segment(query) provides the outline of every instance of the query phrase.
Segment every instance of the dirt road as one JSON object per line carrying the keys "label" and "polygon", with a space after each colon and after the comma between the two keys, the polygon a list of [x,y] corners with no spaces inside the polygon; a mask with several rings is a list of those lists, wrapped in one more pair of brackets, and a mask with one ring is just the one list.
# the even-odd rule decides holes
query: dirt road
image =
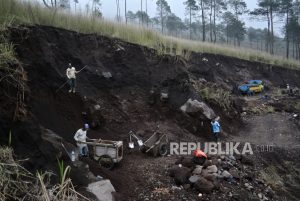
{"label": "dirt road", "polygon": [[247,117],[244,119],[245,123],[245,127],[240,131],[239,135],[235,137],[231,137],[230,140],[238,141],[243,142],[249,142],[258,145],[274,145],[275,147],[286,148],[300,148],[300,130],[295,123],[293,117],[292,119],[292,114],[286,113],[272,113],[270,114],[266,114],[259,116],[256,115]]}

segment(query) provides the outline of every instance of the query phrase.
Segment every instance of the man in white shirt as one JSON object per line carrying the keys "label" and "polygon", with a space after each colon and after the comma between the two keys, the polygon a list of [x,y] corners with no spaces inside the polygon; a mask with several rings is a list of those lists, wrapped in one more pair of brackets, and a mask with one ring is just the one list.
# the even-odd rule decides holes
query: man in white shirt
{"label": "man in white shirt", "polygon": [[88,156],[88,148],[87,144],[81,142],[86,142],[86,139],[90,139],[87,136],[87,130],[89,129],[89,125],[88,124],[84,124],[84,127],[78,130],[75,134],[74,138],[77,143],[77,145],[79,149],[79,154],[82,156]]}
{"label": "man in white shirt", "polygon": [[66,71],[66,76],[67,76],[69,80],[70,88],[69,92],[71,92],[75,93],[76,81],[76,74],[79,72],[77,71],[76,70],[74,66],[73,68],[70,62],[69,65],[69,66]]}

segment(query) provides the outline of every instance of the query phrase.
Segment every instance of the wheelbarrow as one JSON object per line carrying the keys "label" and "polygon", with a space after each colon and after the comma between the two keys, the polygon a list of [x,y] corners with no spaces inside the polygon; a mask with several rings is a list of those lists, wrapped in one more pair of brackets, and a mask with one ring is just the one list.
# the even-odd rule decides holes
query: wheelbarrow
{"label": "wheelbarrow", "polygon": [[93,147],[93,153],[92,158],[97,161],[103,167],[108,169],[112,169],[113,168],[115,164],[119,163],[123,158],[123,141],[116,141],[97,139],[91,139],[90,138],[91,142],[81,142]]}
{"label": "wheelbarrow", "polygon": [[132,141],[132,137],[136,139],[140,148],[141,151],[145,153],[152,153],[154,157],[159,156],[163,156],[167,155],[168,151],[168,139],[166,134],[163,134],[159,132],[154,132],[154,134],[148,139],[144,142],[139,138],[131,131],[129,133],[130,137],[129,148],[134,148],[134,142]]}

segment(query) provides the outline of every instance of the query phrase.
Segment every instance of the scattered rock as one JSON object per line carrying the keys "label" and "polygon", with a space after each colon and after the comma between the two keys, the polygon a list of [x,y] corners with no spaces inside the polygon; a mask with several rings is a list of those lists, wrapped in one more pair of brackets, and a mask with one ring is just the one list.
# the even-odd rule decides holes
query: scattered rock
{"label": "scattered rock", "polygon": [[176,165],[172,166],[169,170],[169,175],[170,177],[174,177],[175,175],[175,173],[179,167],[178,165]]}
{"label": "scattered rock", "polygon": [[224,170],[229,170],[232,166],[232,164],[225,162],[224,162],[221,164],[221,168]]}
{"label": "scattered rock", "polygon": [[240,179],[240,176],[237,170],[233,169],[230,169],[229,172],[233,177],[233,178],[238,179]]}
{"label": "scattered rock", "polygon": [[212,159],[212,165],[216,165],[216,166],[220,164],[219,160],[217,158],[213,158],[215,159]]}
{"label": "scattered rock", "polygon": [[199,78],[199,81],[203,83],[206,83],[207,81],[207,80],[203,78]]}
{"label": "scattered rock", "polygon": [[208,62],[208,59],[204,57],[202,59],[203,62]]}
{"label": "scattered rock", "polygon": [[195,175],[194,175],[189,178],[189,182],[193,184],[197,182],[200,178],[199,176]]}
{"label": "scattered rock", "polygon": [[273,198],[275,194],[275,192],[268,186],[265,191],[266,195],[270,198]]}
{"label": "scattered rock", "polygon": [[236,161],[236,159],[233,155],[229,155],[228,158],[229,160]]}
{"label": "scattered rock", "polygon": [[184,184],[183,187],[186,191],[188,189],[192,186],[189,184]]}
{"label": "scattered rock", "polygon": [[264,181],[260,179],[256,179],[256,182],[259,184],[265,185],[265,182]]}
{"label": "scattered rock", "polygon": [[247,112],[242,112],[241,115],[243,117],[247,116]]}
{"label": "scattered rock", "polygon": [[217,173],[218,171],[218,169],[216,165],[212,165],[210,166],[209,166],[206,168],[209,174],[210,173]]}
{"label": "scattered rock", "polygon": [[174,179],[176,184],[178,185],[182,185],[188,182],[188,179],[191,175],[190,169],[185,167],[179,167],[175,170]]}
{"label": "scattered rock", "polygon": [[112,74],[109,72],[104,72],[102,73],[103,77],[104,77],[108,79],[112,77]]}
{"label": "scattered rock", "polygon": [[181,162],[182,165],[186,167],[190,168],[194,166],[194,163],[192,158],[184,158]]}
{"label": "scattered rock", "polygon": [[113,201],[112,191],[113,192],[115,192],[115,190],[110,181],[111,180],[100,180],[102,181],[95,182],[88,185],[87,190],[95,195],[99,200],[108,201]]}
{"label": "scattered rock", "polygon": [[207,174],[204,176],[203,177],[208,180],[212,182],[216,182],[217,180],[218,174],[216,173],[212,173],[214,174]]}
{"label": "scattered rock", "polygon": [[171,190],[175,191],[178,190],[182,190],[182,188],[177,186],[173,186],[172,185]]}
{"label": "scattered rock", "polygon": [[161,101],[165,101],[168,100],[169,96],[168,98],[168,93],[163,93],[162,91],[160,98]]}
{"label": "scattered rock", "polygon": [[100,110],[101,109],[100,105],[96,104],[95,106],[94,104],[94,109],[96,110]]}
{"label": "scattered rock", "polygon": [[212,160],[206,160],[204,164],[203,165],[205,168],[209,166],[213,165],[212,162]]}
{"label": "scattered rock", "polygon": [[248,183],[243,184],[245,185],[245,186],[248,190],[252,190],[253,188],[253,186]]}
{"label": "scattered rock", "polygon": [[193,174],[198,175],[200,175],[202,172],[203,166],[199,166],[197,165],[193,172]]}
{"label": "scattered rock", "polygon": [[253,160],[251,159],[247,156],[243,155],[241,161],[242,163],[246,165],[253,166],[254,164]]}
{"label": "scattered rock", "polygon": [[222,172],[222,176],[226,179],[228,179],[233,176],[229,173],[229,172],[225,170],[225,171]]}
{"label": "scattered rock", "polygon": [[195,189],[200,192],[203,193],[210,193],[214,188],[215,187],[212,182],[209,181],[202,177],[200,177],[200,178],[194,185]]}

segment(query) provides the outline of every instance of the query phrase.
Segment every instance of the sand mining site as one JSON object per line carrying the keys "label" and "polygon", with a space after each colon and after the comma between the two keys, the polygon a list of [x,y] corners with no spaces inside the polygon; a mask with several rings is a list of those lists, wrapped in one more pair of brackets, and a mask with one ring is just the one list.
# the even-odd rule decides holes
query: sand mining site
{"label": "sand mining site", "polygon": [[[16,56],[20,62],[9,64],[20,72],[18,79],[23,85],[9,85],[9,82],[0,82],[0,143],[4,146],[10,141],[15,160],[20,160],[20,164],[34,175],[38,171],[47,171],[52,173],[49,185],[59,181],[58,164],[57,160],[64,161],[65,166],[70,166],[69,176],[77,192],[89,200],[159,201],[228,200],[272,200],[300,200],[300,145],[300,93],[300,71],[272,65],[238,59],[220,55],[189,52],[185,57],[158,53],[156,50],[112,38],[94,34],[82,34],[64,29],[35,25],[36,26],[11,26],[5,33],[11,43],[15,44]],[[201,165],[195,163],[191,154],[185,155],[170,154],[170,142],[214,142],[211,127],[211,121],[218,116],[222,130],[219,141],[225,144],[230,142],[250,145],[253,153],[240,154],[208,154],[205,163]],[[78,149],[73,134],[87,122],[91,128],[86,132],[89,138],[123,142],[123,150],[117,152],[123,158],[111,169],[107,169],[94,158],[94,145],[88,144],[90,157],[79,157],[74,161],[67,155]],[[144,142],[155,133],[168,137],[163,147],[161,142],[157,153],[155,142],[147,154],[140,149],[134,137],[134,149],[129,148],[130,130]],[[238,85],[254,79],[264,81],[264,91],[250,96],[239,94]],[[77,75],[76,93],[70,93],[65,74],[69,62],[79,70],[84,67]],[[292,94],[285,88],[288,83],[293,90]],[[102,185],[90,187],[97,182]]]}

